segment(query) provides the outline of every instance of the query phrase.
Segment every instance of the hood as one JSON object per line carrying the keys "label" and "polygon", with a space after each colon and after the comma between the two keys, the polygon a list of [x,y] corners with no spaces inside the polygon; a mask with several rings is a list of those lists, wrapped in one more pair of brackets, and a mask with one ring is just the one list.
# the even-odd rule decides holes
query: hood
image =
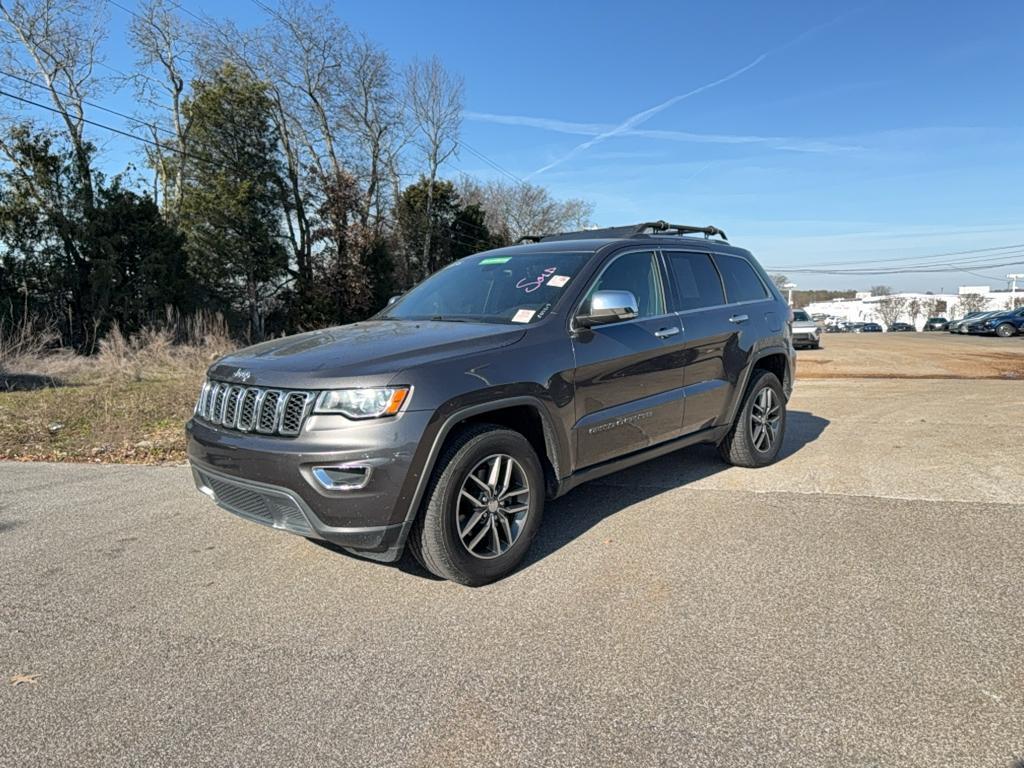
{"label": "hood", "polygon": [[814,328],[818,327],[816,322],[812,320],[792,320],[792,328]]}
{"label": "hood", "polygon": [[319,389],[340,386],[381,386],[402,369],[507,346],[519,340],[525,333],[524,328],[498,324],[429,321],[370,320],[267,341],[238,351],[218,360],[209,370],[209,374],[218,379],[258,386]]}

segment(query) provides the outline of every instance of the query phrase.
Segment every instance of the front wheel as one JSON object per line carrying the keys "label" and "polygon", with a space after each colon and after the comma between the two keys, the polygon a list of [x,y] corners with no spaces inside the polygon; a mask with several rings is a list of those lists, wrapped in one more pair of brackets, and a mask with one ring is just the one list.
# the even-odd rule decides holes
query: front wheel
{"label": "front wheel", "polygon": [[420,512],[409,535],[410,548],[420,564],[437,576],[470,586],[480,586],[496,580],[512,572],[524,558],[540,524],[543,512],[545,491],[543,471],[538,457],[527,439],[519,433],[496,425],[476,425],[465,430],[449,443],[438,460]]}
{"label": "front wheel", "polygon": [[1004,338],[1013,336],[1016,332],[1016,328],[1010,323],[1001,323],[996,329],[996,335]]}
{"label": "front wheel", "polygon": [[773,463],[777,458],[784,438],[786,418],[786,406],[782,387],[776,375],[766,370],[756,370],[731,430],[719,445],[719,453],[725,461],[736,466],[755,468]]}

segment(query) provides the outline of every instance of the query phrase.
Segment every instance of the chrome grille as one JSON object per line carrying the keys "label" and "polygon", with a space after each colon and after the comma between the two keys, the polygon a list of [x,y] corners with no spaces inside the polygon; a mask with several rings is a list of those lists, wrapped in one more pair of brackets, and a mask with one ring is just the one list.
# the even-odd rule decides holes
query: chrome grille
{"label": "chrome grille", "polygon": [[216,381],[206,381],[203,386],[194,413],[201,420],[230,429],[236,429],[244,432],[253,431],[263,434],[278,434],[284,436],[295,436],[299,434],[306,418],[311,411],[316,398],[316,393],[307,391],[264,389],[256,387],[244,387]]}

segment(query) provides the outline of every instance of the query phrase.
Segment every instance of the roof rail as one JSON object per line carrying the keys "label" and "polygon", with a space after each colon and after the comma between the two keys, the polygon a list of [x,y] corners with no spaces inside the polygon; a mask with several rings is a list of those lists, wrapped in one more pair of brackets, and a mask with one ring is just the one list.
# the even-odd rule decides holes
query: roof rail
{"label": "roof rail", "polygon": [[701,227],[688,225],[671,224],[663,220],[652,222],[646,222],[638,225],[633,232],[634,235],[647,234],[650,229],[656,234],[704,234],[705,238],[716,236],[727,241],[728,239],[724,231],[714,226]]}

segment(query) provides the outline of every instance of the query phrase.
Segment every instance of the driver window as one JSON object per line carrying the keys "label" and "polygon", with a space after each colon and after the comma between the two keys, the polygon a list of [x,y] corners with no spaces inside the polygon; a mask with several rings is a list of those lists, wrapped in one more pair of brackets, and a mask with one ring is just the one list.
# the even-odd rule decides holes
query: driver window
{"label": "driver window", "polygon": [[637,301],[640,318],[660,316],[666,314],[665,294],[657,259],[654,253],[646,252],[636,252],[617,257],[605,270],[591,288],[584,306],[589,308],[589,299],[597,290],[615,290],[628,291],[633,294]]}

